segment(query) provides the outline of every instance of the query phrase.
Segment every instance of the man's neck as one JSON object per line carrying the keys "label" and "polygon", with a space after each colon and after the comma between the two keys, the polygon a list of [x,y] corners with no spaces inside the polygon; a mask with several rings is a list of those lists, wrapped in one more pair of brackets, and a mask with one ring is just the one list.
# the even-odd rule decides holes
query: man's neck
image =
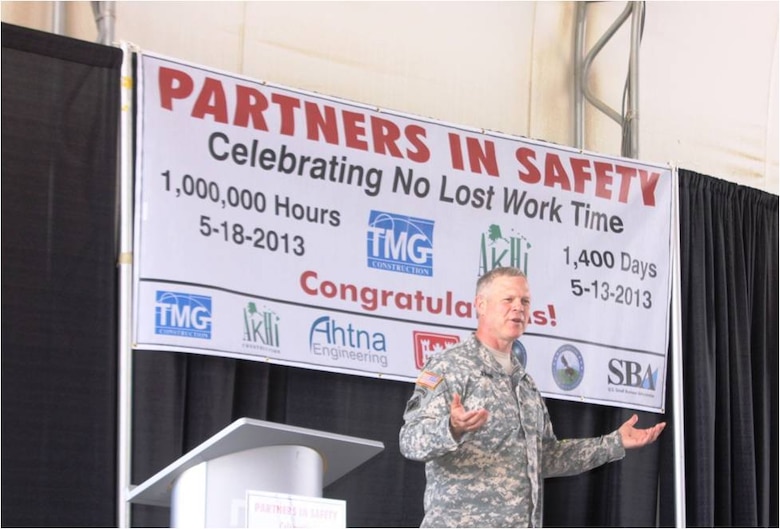
{"label": "man's neck", "polygon": [[477,330],[475,333],[476,338],[483,344],[488,347],[500,353],[506,354],[508,355],[511,351],[512,345],[514,340],[510,341],[501,340],[484,334]]}

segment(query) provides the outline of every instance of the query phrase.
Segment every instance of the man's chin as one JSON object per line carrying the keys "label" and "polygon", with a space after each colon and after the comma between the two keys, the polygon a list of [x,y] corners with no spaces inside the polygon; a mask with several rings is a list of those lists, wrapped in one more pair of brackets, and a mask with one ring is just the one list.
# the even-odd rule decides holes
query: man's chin
{"label": "man's chin", "polygon": [[517,324],[513,326],[512,336],[513,334],[515,339],[521,336],[525,331],[527,326],[524,324]]}

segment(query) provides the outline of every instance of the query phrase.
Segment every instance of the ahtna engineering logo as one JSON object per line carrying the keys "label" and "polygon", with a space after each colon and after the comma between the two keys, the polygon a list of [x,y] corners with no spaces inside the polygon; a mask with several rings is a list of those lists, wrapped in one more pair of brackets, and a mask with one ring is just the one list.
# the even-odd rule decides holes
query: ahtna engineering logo
{"label": "ahtna engineering logo", "polygon": [[498,267],[507,266],[516,267],[528,275],[528,264],[529,250],[532,246],[525,236],[518,236],[510,234],[506,235],[500,226],[492,223],[480,239],[479,265],[478,277]]}
{"label": "ahtna engineering logo", "polygon": [[212,325],[212,297],[168,291],[157,291],[155,297],[155,333],[165,335],[204,339],[211,339]]}
{"label": "ahtna engineering logo", "polygon": [[245,348],[278,353],[280,344],[279,329],[279,316],[272,310],[265,308],[258,310],[256,302],[250,300],[243,309],[243,342],[242,346]]}
{"label": "ahtna engineering logo", "polygon": [[367,266],[371,268],[415,275],[428,276],[433,276],[433,239],[434,221],[403,215],[373,210],[369,214],[367,234]]}
{"label": "ahtna engineering logo", "polygon": [[321,357],[330,363],[343,367],[353,368],[370,371],[374,371],[379,367],[386,368],[388,363],[386,336],[381,332],[377,332],[355,326],[350,322],[344,323],[329,315],[325,315],[313,321],[309,331],[309,348],[312,355]]}

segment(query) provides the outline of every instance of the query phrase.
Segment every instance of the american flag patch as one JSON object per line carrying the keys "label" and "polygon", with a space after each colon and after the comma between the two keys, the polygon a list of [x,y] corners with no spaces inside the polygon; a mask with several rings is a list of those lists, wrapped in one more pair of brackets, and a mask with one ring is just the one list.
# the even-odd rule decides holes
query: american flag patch
{"label": "american flag patch", "polygon": [[418,377],[416,384],[425,387],[432,390],[436,388],[441,381],[443,377],[439,375],[429,371],[423,371]]}

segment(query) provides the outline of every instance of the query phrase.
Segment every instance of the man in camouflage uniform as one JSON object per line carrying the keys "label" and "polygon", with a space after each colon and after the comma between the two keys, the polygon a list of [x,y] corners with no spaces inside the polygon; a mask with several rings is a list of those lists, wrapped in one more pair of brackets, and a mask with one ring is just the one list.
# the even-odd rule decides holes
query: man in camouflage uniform
{"label": "man in camouflage uniform", "polygon": [[572,475],[624,457],[626,448],[635,448],[653,442],[664,428],[665,422],[644,430],[633,427],[638,417],[634,415],[616,431],[598,438],[559,440],[555,437],[545,404],[534,382],[511,352],[512,344],[525,330],[530,318],[530,293],[526,277],[517,268],[501,267],[487,273],[478,281],[475,301],[478,323],[476,332],[466,341],[430,358],[417,380],[414,392],[407,405],[400,435],[400,449],[406,458],[426,462],[425,516],[421,527],[540,527],[542,522],[542,479],[546,477]]}

